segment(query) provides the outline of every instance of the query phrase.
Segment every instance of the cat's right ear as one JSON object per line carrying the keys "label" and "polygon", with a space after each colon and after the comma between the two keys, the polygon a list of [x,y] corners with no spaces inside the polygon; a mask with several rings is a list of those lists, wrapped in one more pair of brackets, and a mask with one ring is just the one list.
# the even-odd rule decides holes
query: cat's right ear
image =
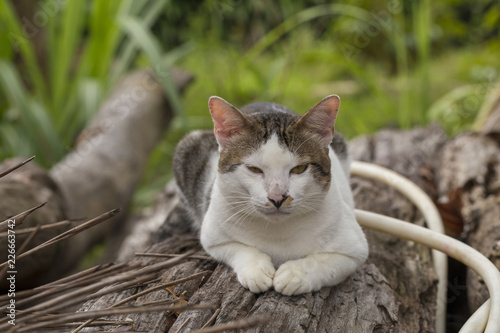
{"label": "cat's right ear", "polygon": [[219,145],[223,148],[227,146],[231,137],[241,132],[245,127],[248,120],[243,115],[239,110],[223,99],[217,96],[211,96],[208,103],[214,126],[214,132]]}
{"label": "cat's right ear", "polygon": [[302,126],[308,130],[309,132],[317,137],[322,145],[326,147],[331,143],[334,133],[334,127],[340,104],[340,99],[338,95],[329,95],[323,99],[313,107],[304,115],[299,120],[296,126]]}

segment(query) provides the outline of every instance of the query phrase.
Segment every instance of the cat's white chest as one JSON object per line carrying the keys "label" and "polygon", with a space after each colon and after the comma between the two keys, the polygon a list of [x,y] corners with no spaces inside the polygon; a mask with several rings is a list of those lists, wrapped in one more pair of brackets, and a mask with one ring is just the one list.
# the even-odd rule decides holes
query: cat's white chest
{"label": "cat's white chest", "polygon": [[246,235],[245,239],[250,245],[255,247],[270,256],[275,267],[279,267],[283,263],[289,260],[295,260],[306,256],[312,253],[321,252],[321,246],[323,241],[316,232],[309,227],[309,221],[304,217],[302,221],[297,221],[297,225],[300,223],[303,227],[298,227],[290,228],[290,226],[282,225],[264,227],[254,233]]}

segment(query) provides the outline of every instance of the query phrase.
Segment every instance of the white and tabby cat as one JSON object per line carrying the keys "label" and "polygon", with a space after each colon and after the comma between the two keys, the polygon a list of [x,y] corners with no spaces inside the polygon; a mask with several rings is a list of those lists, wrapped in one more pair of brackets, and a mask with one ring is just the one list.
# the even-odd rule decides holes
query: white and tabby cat
{"label": "white and tabby cat", "polygon": [[349,182],[349,163],[345,140],[338,134],[334,136],[334,125],[340,102],[338,96],[332,95],[325,98],[302,116],[278,104],[266,103],[253,103],[238,110],[220,97],[210,97],[209,106],[214,124],[214,131],[195,131],[179,142],[174,159],[174,169],[183,204],[188,216],[200,230],[201,244],[210,255],[232,267],[242,285],[255,293],[263,292],[271,288],[286,295],[302,294],[338,284],[355,271],[367,259],[368,249],[365,237],[354,216],[354,204]]}

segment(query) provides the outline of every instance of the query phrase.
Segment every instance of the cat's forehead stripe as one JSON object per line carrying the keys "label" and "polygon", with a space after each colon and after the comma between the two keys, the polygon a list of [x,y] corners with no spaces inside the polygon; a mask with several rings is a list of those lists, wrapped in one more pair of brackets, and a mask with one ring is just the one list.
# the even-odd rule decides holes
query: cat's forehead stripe
{"label": "cat's forehead stripe", "polygon": [[292,124],[296,122],[299,117],[298,115],[283,112],[279,113],[265,112],[260,113],[256,113],[251,116],[250,119],[255,122],[262,131],[259,136],[262,140],[262,144],[263,143],[270,139],[273,134],[277,135],[278,139],[282,143],[287,147],[290,147],[290,144],[288,135],[287,130]]}

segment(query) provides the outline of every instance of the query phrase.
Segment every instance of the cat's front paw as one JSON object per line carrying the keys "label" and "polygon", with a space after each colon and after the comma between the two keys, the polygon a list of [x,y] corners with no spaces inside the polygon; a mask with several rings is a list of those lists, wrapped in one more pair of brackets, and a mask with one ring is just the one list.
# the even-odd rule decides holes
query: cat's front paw
{"label": "cat's front paw", "polygon": [[310,292],[314,290],[314,288],[308,278],[307,273],[300,263],[296,260],[292,260],[294,261],[289,261],[280,266],[276,273],[274,277],[273,285],[275,290],[280,293],[288,296],[293,295],[297,295]]}
{"label": "cat's front paw", "polygon": [[273,278],[275,273],[275,269],[272,263],[269,258],[269,260],[257,260],[237,272],[238,280],[242,286],[250,290],[251,292],[256,293],[264,292],[268,290],[272,287],[273,283]]}

